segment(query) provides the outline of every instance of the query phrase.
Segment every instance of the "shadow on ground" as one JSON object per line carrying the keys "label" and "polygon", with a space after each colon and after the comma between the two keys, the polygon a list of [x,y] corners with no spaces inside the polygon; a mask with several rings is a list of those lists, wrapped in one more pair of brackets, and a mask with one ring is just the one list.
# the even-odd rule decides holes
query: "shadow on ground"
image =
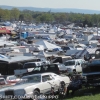
{"label": "shadow on ground", "polygon": [[67,97],[63,100],[73,99],[71,98],[79,97],[90,96],[94,96],[98,94],[100,94],[100,87],[96,87],[94,88],[92,87],[88,89],[86,88],[84,88],[80,90],[77,90],[74,95],[68,94],[70,95],[66,96]]}

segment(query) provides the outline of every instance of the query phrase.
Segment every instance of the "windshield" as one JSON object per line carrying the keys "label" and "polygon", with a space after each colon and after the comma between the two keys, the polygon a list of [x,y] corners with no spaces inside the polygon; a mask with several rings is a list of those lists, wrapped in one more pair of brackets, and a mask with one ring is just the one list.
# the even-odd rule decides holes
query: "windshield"
{"label": "windshield", "polygon": [[16,78],[16,76],[11,76],[10,75],[9,80],[15,80]]}
{"label": "windshield", "polygon": [[21,79],[22,80],[15,84],[19,84],[32,83],[36,83],[41,82],[41,75],[33,75],[35,76],[30,76],[24,77]]}
{"label": "windshield", "polygon": [[67,66],[71,65],[75,65],[75,61],[67,61],[69,62],[65,62],[64,65]]}

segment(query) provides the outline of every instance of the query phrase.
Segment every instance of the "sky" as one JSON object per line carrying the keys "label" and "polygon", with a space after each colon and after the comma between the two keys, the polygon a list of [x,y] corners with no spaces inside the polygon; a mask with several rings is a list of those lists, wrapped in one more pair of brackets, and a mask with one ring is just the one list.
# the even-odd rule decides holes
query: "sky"
{"label": "sky", "polygon": [[96,10],[100,10],[100,0],[0,0],[0,5],[17,6],[15,7],[33,7],[48,8],[74,8],[83,9]]}

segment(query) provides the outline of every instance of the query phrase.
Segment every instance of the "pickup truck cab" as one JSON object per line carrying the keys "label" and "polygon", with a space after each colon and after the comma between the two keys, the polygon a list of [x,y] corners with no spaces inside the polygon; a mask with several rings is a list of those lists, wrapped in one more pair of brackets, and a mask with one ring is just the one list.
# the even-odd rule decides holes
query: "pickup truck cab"
{"label": "pickup truck cab", "polygon": [[82,66],[81,66],[84,61],[83,59],[72,59],[74,60],[69,60],[65,62],[64,63],[65,67],[66,65],[67,71],[69,74],[71,73],[75,73],[78,72],[78,73],[82,72]]}
{"label": "pickup truck cab", "polygon": [[43,63],[41,62],[27,62],[29,63],[25,63],[23,67],[23,69],[18,69],[14,70],[14,74],[17,76],[25,74],[23,73],[31,72],[35,67],[43,65]]}

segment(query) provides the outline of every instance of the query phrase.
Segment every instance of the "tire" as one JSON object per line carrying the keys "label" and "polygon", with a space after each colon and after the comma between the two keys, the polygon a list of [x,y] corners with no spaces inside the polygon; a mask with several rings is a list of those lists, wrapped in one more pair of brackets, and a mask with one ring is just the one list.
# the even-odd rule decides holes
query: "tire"
{"label": "tire", "polygon": [[39,100],[39,98],[40,92],[36,90],[34,90],[33,97],[32,99],[35,100]]}
{"label": "tire", "polygon": [[76,70],[73,70],[73,74],[76,74]]}

